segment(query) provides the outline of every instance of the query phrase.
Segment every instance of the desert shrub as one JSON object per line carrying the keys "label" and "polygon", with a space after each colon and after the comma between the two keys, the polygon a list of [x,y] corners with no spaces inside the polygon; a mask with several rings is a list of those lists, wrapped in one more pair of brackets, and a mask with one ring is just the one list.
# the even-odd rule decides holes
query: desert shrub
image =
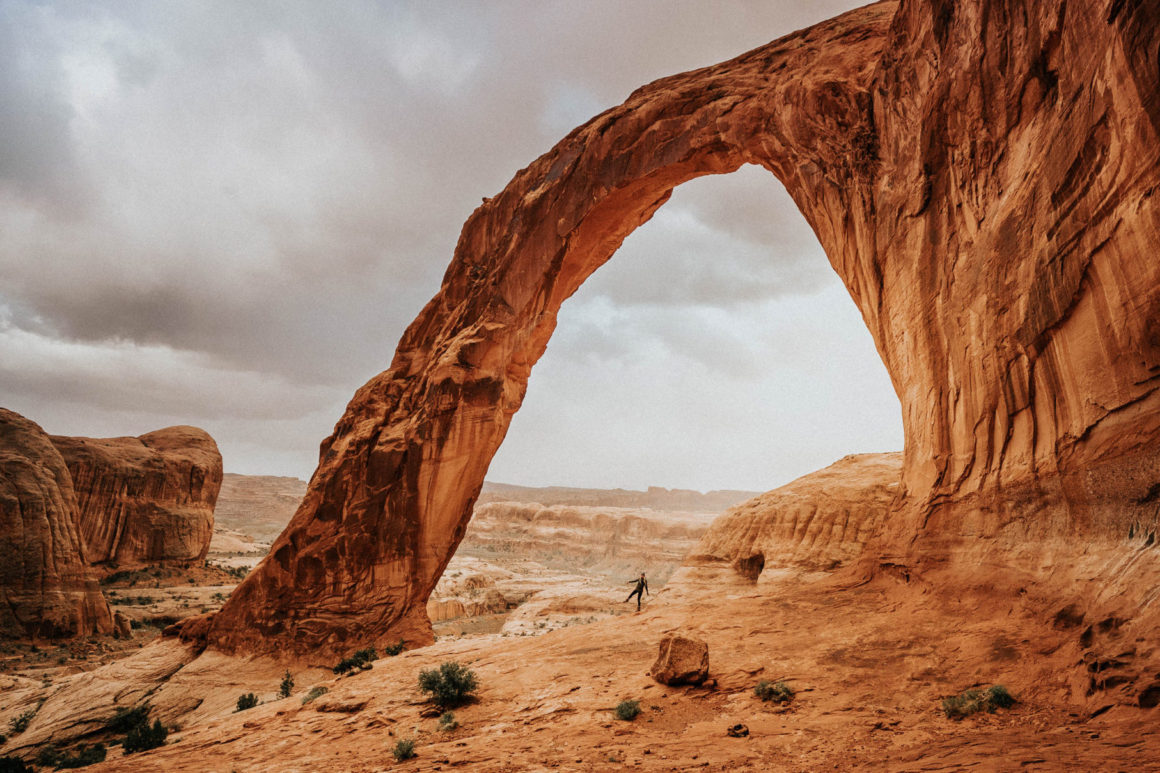
{"label": "desert shrub", "polygon": [[458,728],[459,726],[454,713],[450,711],[446,711],[439,717],[439,726],[441,730],[448,731],[452,731]]}
{"label": "desert shrub", "polygon": [[118,709],[112,718],[105,721],[105,729],[114,733],[126,733],[133,729],[147,724],[151,708],[147,703],[135,707]]}
{"label": "desert shrub", "polygon": [[238,712],[250,709],[258,705],[258,697],[253,693],[247,693],[240,696],[237,701],[235,713]]}
{"label": "desert shrub", "polygon": [[988,700],[991,705],[996,708],[1010,708],[1016,703],[1015,699],[1010,693],[1004,685],[994,685],[988,689]]}
{"label": "desert shrub", "polygon": [[401,761],[415,757],[414,747],[416,742],[412,739],[400,739],[396,744],[393,750],[393,755],[397,761]]}
{"label": "desert shrub", "polygon": [[294,685],[294,681],[290,672],[287,670],[284,675],[279,687],[279,694],[281,698],[287,698],[291,695]]}
{"label": "desert shrub", "polygon": [[36,709],[31,709],[26,711],[10,721],[10,730],[13,735],[20,734],[26,730],[36,714]]}
{"label": "desert shrub", "polygon": [[356,670],[366,670],[373,667],[371,661],[376,660],[378,656],[375,648],[369,648],[356,651],[352,656],[343,659],[332,669],[335,674],[344,674]]}
{"label": "desert shrub", "polygon": [[969,689],[957,695],[944,698],[942,702],[942,710],[949,719],[959,720],[982,711],[993,712],[998,708],[1009,708],[1014,705],[1015,699],[1003,685],[994,685],[985,691],[978,689]]}
{"label": "desert shrub", "polygon": [[302,704],[304,705],[310,702],[328,692],[328,688],[321,686],[315,686],[309,690],[306,696],[302,700]]}
{"label": "desert shrub", "polygon": [[9,756],[0,757],[0,773],[35,773],[35,770],[20,758]]}
{"label": "desert shrub", "polygon": [[129,731],[123,743],[122,747],[125,754],[130,754],[163,746],[169,731],[161,724],[160,720],[155,720],[152,726],[144,722]]}
{"label": "desert shrub", "polygon": [[55,767],[62,757],[62,753],[55,744],[49,744],[39,749],[34,759],[35,763],[39,766],[46,767]]}
{"label": "desert shrub", "polygon": [[641,712],[639,701],[635,700],[626,700],[619,703],[615,709],[615,714],[618,719],[626,721],[633,721]]}
{"label": "desert shrub", "polygon": [[57,759],[51,764],[57,769],[74,769],[84,767],[104,761],[107,755],[106,747],[99,743],[91,746],[85,745],[80,747],[71,754],[57,754]]}
{"label": "desert shrub", "polygon": [[775,683],[766,680],[762,680],[754,687],[754,694],[762,701],[773,701],[776,703],[788,703],[794,698],[794,692],[785,682],[780,680]]}
{"label": "desert shrub", "polygon": [[385,647],[384,649],[385,655],[393,657],[399,655],[405,650],[405,643],[403,639],[401,639],[396,643]]}
{"label": "desert shrub", "polygon": [[438,669],[422,670],[418,679],[420,691],[430,694],[429,700],[442,707],[447,708],[457,706],[469,700],[479,684],[474,673],[455,661],[443,662]]}

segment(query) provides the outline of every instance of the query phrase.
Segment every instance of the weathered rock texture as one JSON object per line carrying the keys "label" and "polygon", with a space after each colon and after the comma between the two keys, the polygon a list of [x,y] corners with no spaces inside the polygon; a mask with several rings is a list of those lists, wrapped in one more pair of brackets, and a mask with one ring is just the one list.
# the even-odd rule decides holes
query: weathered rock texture
{"label": "weathered rock texture", "polygon": [[358,391],[327,441],[304,501],[268,559],[240,586],[209,628],[211,643],[224,650],[312,652],[338,651],[365,640],[430,640],[423,603],[462,536],[488,465],[524,395],[531,368],[544,351],[560,306],[683,181],[756,163],[777,176],[800,207],[863,316],[899,394],[906,437],[902,492],[875,551],[895,565],[927,563],[973,539],[1120,541],[1140,529],[1155,530],[1160,398],[1160,263],[1153,256],[1160,233],[1160,67],[1160,10],[1155,3],[907,0],[861,8],[714,66],[653,82],[574,131],[482,205],[466,222],[442,288],[403,336],[390,368]]}
{"label": "weathered rock texture", "polygon": [[688,558],[688,564],[730,564],[740,574],[756,581],[765,568],[834,569],[859,556],[870,538],[878,532],[899,492],[902,453],[850,455],[824,469],[801,477],[786,485],[756,497],[731,509],[715,520]]}
{"label": "weathered rock texture", "polygon": [[707,643],[699,638],[677,634],[670,634],[661,639],[657,658],[648,674],[659,683],[671,686],[686,684],[700,684],[708,678],[709,654]]}
{"label": "weathered rock texture", "polygon": [[55,436],[51,439],[68,465],[79,506],[78,526],[88,560],[102,570],[134,568],[159,563],[190,564],[204,560],[213,534],[214,508],[222,481],[222,457],[212,437],[200,428],[176,425],[140,436],[103,439]]}
{"label": "weathered rock texture", "polygon": [[113,616],[85,559],[76,523],[77,507],[71,477],[61,456],[39,425],[11,411],[0,408],[0,599],[0,637],[55,637],[113,632]]}

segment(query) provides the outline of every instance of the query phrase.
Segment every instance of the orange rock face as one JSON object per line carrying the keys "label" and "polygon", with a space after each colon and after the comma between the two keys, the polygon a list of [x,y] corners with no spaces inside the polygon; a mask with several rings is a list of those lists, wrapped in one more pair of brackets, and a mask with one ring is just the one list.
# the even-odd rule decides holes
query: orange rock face
{"label": "orange rock face", "polygon": [[716,520],[691,553],[688,564],[728,564],[748,579],[757,580],[764,569],[794,567],[824,570],[834,569],[858,557],[869,540],[879,531],[899,491],[902,454],[892,453],[849,456],[822,470],[812,473],[732,508]]}
{"label": "orange rock face", "polygon": [[113,632],[113,616],[85,560],[76,524],[77,507],[71,479],[62,457],[39,426],[11,411],[0,409],[0,598],[0,637],[55,637]]}
{"label": "orange rock face", "polygon": [[102,570],[134,568],[159,563],[190,564],[205,559],[213,532],[214,508],[222,481],[222,458],[214,440],[203,430],[185,425],[162,429],[137,437],[100,439],[53,436],[51,441],[61,453],[71,474],[79,508],[78,526],[88,560]]}
{"label": "orange rock face", "polygon": [[531,368],[544,351],[560,306],[683,181],[756,163],[780,178],[806,217],[863,316],[900,396],[906,440],[901,491],[873,553],[892,564],[919,566],[973,542],[1010,534],[1021,540],[1116,540],[1155,529],[1160,437],[1160,266],[1153,254],[1160,235],[1160,69],[1157,64],[1160,13],[1154,4],[911,0],[867,6],[711,67],[655,81],[572,132],[468,218],[441,290],[404,334],[390,368],[358,391],[327,441],[304,501],[267,560],[242,584],[210,626],[209,639],[222,650],[303,653],[341,652],[358,643],[431,640],[423,603],[461,538],[487,467],[524,395]]}

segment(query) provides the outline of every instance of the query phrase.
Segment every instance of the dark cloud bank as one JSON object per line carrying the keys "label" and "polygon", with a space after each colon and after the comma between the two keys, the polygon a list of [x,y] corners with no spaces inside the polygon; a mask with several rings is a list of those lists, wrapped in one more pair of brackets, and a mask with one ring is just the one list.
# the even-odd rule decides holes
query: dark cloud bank
{"label": "dark cloud bank", "polygon": [[[231,471],[309,475],[318,447],[356,387],[387,365],[402,330],[438,286],[463,221],[478,203],[575,126],[652,79],[724,59],[852,6],[846,3],[538,2],[491,4],[372,3],[213,3],[0,3],[0,400],[59,434],[133,435],[171,423],[196,423],[216,435]],[[527,400],[491,470],[492,479],[531,484],[765,489],[853,451],[894,449],[902,444],[897,402],[860,319],[803,219],[777,181],[762,170],[687,183],[563,308],[558,331],[532,379]]]}

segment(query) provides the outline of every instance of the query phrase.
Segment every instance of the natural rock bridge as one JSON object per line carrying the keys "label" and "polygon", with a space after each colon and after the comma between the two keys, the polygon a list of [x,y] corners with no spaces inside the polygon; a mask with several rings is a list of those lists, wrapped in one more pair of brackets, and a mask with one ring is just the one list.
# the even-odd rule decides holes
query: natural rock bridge
{"label": "natural rock bridge", "polygon": [[359,389],[326,443],[303,504],[268,556],[214,617],[188,624],[182,634],[226,651],[321,656],[380,640],[430,641],[424,603],[462,536],[490,461],[520,405],[532,367],[544,351],[563,301],[687,180],[757,163],[781,180],[809,222],[871,331],[901,401],[906,438],[902,492],[872,551],[878,560],[921,572],[922,564],[951,556],[970,540],[1015,534],[1025,541],[1118,540],[1130,530],[1155,529],[1160,429],[1160,211],[1159,12],[1155,3],[910,0],[875,4],[799,32],[718,65],[656,81],[572,132],[468,218],[441,290],[406,331],[390,368]]}

